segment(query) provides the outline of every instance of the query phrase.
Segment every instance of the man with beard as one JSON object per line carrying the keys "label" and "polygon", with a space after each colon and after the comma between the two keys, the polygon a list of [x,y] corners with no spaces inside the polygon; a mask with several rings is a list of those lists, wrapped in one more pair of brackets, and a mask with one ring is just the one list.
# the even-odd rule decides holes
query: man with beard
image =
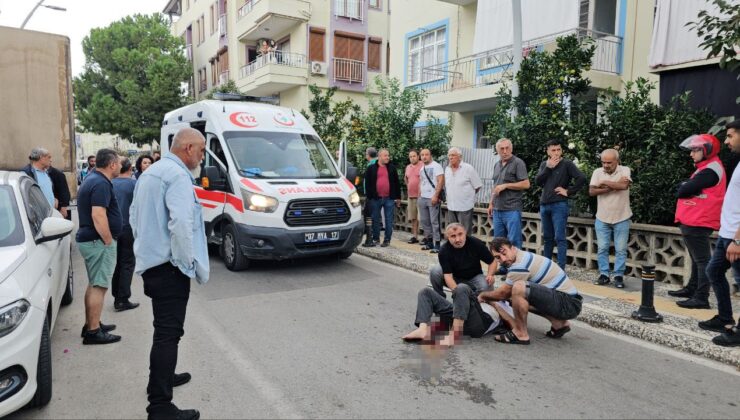
{"label": "man with beard", "polygon": [[482,292],[477,299],[481,302],[492,302],[510,300],[514,311],[514,318],[509,320],[505,314],[501,313],[502,318],[513,325],[513,329],[497,336],[495,340],[508,344],[530,344],[527,326],[527,318],[529,311],[542,316],[551,322],[551,329],[545,335],[551,338],[560,338],[571,330],[568,320],[576,318],[581,311],[582,299],[575,286],[560,267],[550,259],[519,249],[505,237],[495,237],[491,243],[491,251],[496,261],[508,269],[505,284],[494,291]]}

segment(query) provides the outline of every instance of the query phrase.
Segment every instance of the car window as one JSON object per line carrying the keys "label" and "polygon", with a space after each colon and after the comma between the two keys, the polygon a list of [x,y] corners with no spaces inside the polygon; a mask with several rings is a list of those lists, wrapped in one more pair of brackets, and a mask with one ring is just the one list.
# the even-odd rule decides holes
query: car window
{"label": "car window", "polygon": [[40,188],[37,184],[25,183],[24,186],[26,190],[26,201],[25,205],[26,209],[26,213],[30,224],[33,236],[36,237],[40,231],[43,220],[52,214],[52,209]]}
{"label": "car window", "polygon": [[10,186],[0,186],[0,247],[19,245],[24,242],[24,238],[23,229],[18,209],[13,190]]}

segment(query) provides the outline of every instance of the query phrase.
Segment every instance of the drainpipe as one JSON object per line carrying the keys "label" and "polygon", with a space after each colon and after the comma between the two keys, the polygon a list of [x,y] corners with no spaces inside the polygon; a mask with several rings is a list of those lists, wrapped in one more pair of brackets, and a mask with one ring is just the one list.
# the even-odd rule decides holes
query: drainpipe
{"label": "drainpipe", "polygon": [[[521,0],[512,0],[513,32],[512,54],[513,56],[512,85],[511,90],[513,98],[517,98],[519,94],[519,86],[516,78],[522,62],[522,27],[521,4]],[[512,121],[517,114],[517,109],[515,105],[511,111]]]}

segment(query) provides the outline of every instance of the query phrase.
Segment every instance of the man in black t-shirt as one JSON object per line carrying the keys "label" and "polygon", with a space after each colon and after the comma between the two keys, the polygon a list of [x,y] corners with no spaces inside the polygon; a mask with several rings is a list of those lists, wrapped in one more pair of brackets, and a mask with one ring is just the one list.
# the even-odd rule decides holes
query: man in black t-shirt
{"label": "man in black t-shirt", "polygon": [[[494,319],[481,306],[477,299],[478,294],[492,286],[497,265],[490,251],[483,241],[471,236],[467,236],[465,229],[460,223],[450,223],[445,231],[448,241],[442,246],[438,255],[440,265],[434,267],[430,273],[430,281],[434,291],[426,287],[419,292],[418,296],[416,320],[417,329],[402,338],[406,341],[431,340],[435,334],[435,328],[430,325],[431,315],[436,314],[442,319],[440,328],[446,330],[450,328],[450,317],[452,330],[439,344],[447,346],[454,345],[462,334],[478,338],[490,330]],[[443,288],[445,285],[452,290],[452,305],[447,301]],[[481,260],[488,265],[487,274],[484,276],[481,266]],[[493,307],[498,313],[503,308]]]}
{"label": "man in black t-shirt", "polygon": [[105,344],[120,341],[120,336],[110,334],[109,331],[115,329],[115,325],[104,325],[100,320],[105,294],[110,285],[116,263],[117,249],[116,239],[122,231],[123,223],[120,210],[113,189],[111,180],[120,174],[119,157],[113,149],[101,149],[96,156],[97,170],[89,174],[79,189],[77,205],[79,217],[79,227],[76,237],[79,249],[85,263],[89,283],[85,296],[85,308],[86,322],[82,330],[83,344]]}

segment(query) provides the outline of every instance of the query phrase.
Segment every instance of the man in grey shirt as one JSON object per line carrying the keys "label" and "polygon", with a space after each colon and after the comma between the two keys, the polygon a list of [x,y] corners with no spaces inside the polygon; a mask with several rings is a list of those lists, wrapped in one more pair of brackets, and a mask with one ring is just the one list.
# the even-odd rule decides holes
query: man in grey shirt
{"label": "man in grey shirt", "polygon": [[500,159],[494,166],[493,177],[494,185],[488,210],[489,217],[492,217],[494,233],[495,237],[507,237],[512,244],[518,248],[522,246],[521,214],[523,207],[522,201],[523,191],[530,188],[530,183],[526,166],[524,162],[513,154],[513,145],[510,139],[502,138],[496,142],[496,150]]}

